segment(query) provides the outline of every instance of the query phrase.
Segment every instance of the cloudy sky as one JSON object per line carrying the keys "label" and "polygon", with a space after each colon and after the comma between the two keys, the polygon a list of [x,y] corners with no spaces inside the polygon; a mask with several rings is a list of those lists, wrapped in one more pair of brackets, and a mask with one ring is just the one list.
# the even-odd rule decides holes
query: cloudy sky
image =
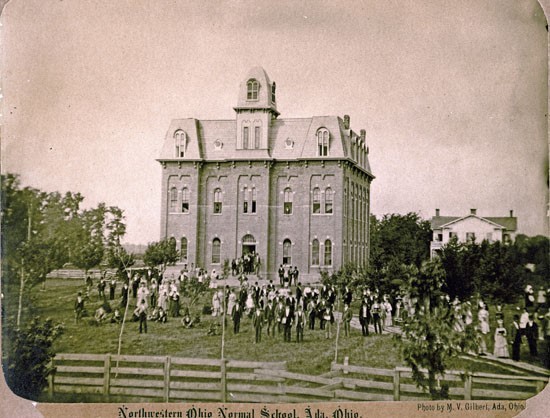
{"label": "cloudy sky", "polygon": [[373,214],[417,212],[427,220],[438,207],[443,215],[466,215],[472,207],[482,216],[506,216],[513,208],[521,232],[531,235],[548,233],[547,202],[548,145],[547,138],[547,24],[541,7],[535,0],[409,1],[273,1],[11,0],[2,13],[2,172],[19,173],[23,184],[49,191],[79,191],[86,197],[85,204],[92,207],[101,201],[124,208],[128,226],[127,243],[144,243],[159,240],[161,166],[155,161],[172,118],[233,119],[239,83],[250,67],[260,64],[277,83],[278,107],[282,118],[350,114],[352,130],[366,129],[374,180],[372,187],[372,210]]}

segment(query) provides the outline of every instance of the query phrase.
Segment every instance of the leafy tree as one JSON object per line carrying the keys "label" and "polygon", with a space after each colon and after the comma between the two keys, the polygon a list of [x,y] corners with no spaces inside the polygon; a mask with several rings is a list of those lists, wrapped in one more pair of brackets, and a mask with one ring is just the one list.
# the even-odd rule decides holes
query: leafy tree
{"label": "leafy tree", "polygon": [[165,271],[167,265],[175,264],[179,259],[179,253],[176,248],[176,240],[173,238],[165,239],[159,242],[154,242],[150,244],[144,254],[143,261],[144,259],[145,264],[152,268],[160,266],[162,271]]}
{"label": "leafy tree", "polygon": [[438,376],[443,376],[451,358],[455,357],[464,347],[464,336],[455,330],[456,319],[452,305],[448,301],[448,295],[442,290],[445,282],[445,271],[438,260],[424,262],[416,275],[410,275],[407,288],[410,295],[418,300],[415,315],[407,318],[402,326],[403,334],[402,344],[404,360],[412,369],[413,380],[421,387],[428,389],[432,399],[443,399],[448,398],[448,386],[444,385],[438,386]]}
{"label": "leafy tree", "polygon": [[7,384],[15,394],[27,399],[38,400],[40,395],[47,384],[47,378],[52,371],[50,363],[55,354],[52,349],[53,344],[63,331],[62,326],[56,325],[49,319],[42,322],[39,318],[34,318],[25,328],[18,328],[12,322],[5,328],[4,351],[7,355],[3,356],[3,367]]}
{"label": "leafy tree", "polygon": [[380,221],[375,216],[371,216],[369,281],[374,286],[386,294],[396,289],[404,283],[402,278],[406,275],[408,266],[415,265],[418,269],[424,261],[429,259],[429,248],[432,235],[430,223],[421,219],[417,213],[409,213],[405,215],[395,214],[385,214]]}
{"label": "leafy tree", "polygon": [[126,270],[135,264],[135,258],[133,254],[127,252],[125,248],[120,245],[118,246],[113,246],[108,249],[107,256],[107,263],[111,268],[116,268],[119,276],[126,280],[127,278]]}

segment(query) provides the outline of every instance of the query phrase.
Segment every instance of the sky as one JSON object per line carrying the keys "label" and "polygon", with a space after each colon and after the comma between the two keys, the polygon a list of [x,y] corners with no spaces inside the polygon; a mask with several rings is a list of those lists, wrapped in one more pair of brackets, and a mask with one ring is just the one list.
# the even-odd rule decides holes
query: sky
{"label": "sky", "polygon": [[518,218],[518,231],[527,235],[548,234],[548,129],[546,119],[548,104],[548,64],[546,20],[541,6],[534,0],[481,0],[445,2],[370,0],[322,1],[201,1],[89,0],[85,1],[13,0],[6,5],[0,18],[2,38],[2,116],[1,171],[20,174],[21,183],[47,191],[80,192],[85,196],[84,207],[103,202],[123,208],[127,220],[127,243],[144,244],[160,239],[161,166],[157,161],[170,121],[177,118],[234,119],[239,84],[250,68],[259,64],[277,84],[278,109],[282,118],[349,114],[353,131],[365,129],[372,171],[371,212],[375,214],[416,212],[428,220],[438,207],[443,215],[466,216],[473,207],[480,216],[507,216],[512,209]]}

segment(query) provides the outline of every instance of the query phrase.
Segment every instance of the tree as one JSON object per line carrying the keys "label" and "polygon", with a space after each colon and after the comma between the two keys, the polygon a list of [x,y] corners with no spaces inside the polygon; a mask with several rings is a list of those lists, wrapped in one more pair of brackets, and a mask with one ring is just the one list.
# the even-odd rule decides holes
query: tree
{"label": "tree", "polygon": [[464,336],[455,330],[456,320],[453,307],[448,301],[448,295],[442,290],[445,282],[445,272],[441,265],[440,261],[436,260],[424,262],[417,275],[410,275],[407,288],[410,295],[418,300],[414,315],[406,319],[402,327],[403,334],[402,345],[404,360],[412,369],[412,377],[418,386],[428,389],[432,399],[443,399],[448,398],[448,386],[443,385],[439,387],[437,377],[443,376],[447,367],[449,360],[457,355],[464,347]]}
{"label": "tree", "polygon": [[166,266],[176,263],[179,259],[179,253],[176,248],[176,240],[173,238],[165,239],[159,242],[154,242],[148,245],[143,258],[145,264],[152,268],[160,266],[162,271],[166,270]]}
{"label": "tree", "polygon": [[424,260],[429,260],[429,248],[432,234],[429,222],[422,220],[417,213],[409,213],[405,215],[395,214],[387,214],[379,221],[375,216],[371,216],[369,281],[384,293],[389,293],[398,289],[402,282],[402,278],[409,266],[413,265],[419,268]]}
{"label": "tree", "polygon": [[20,328],[11,323],[5,329],[6,337],[3,342],[5,347],[4,352],[8,354],[3,357],[3,368],[7,384],[15,394],[30,400],[38,400],[40,395],[47,384],[47,378],[52,371],[50,363],[55,354],[52,349],[54,341],[63,333],[62,325],[56,325],[49,319],[42,322],[39,318],[34,318],[26,327]]}

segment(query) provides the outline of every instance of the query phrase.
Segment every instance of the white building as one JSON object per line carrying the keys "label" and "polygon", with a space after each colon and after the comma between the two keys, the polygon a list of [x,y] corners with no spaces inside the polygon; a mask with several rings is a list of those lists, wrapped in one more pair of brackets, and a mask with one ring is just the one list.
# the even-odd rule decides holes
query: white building
{"label": "white building", "polygon": [[456,237],[459,242],[474,241],[480,243],[484,240],[491,242],[499,241],[504,242],[509,242],[515,238],[517,227],[517,218],[513,216],[513,212],[511,209],[508,217],[482,217],[478,215],[476,209],[472,209],[469,215],[460,217],[458,216],[440,216],[440,209],[436,209],[436,214],[431,220],[431,227],[433,232],[433,236],[430,248],[431,257],[434,257],[443,246],[448,243],[451,238]]}

